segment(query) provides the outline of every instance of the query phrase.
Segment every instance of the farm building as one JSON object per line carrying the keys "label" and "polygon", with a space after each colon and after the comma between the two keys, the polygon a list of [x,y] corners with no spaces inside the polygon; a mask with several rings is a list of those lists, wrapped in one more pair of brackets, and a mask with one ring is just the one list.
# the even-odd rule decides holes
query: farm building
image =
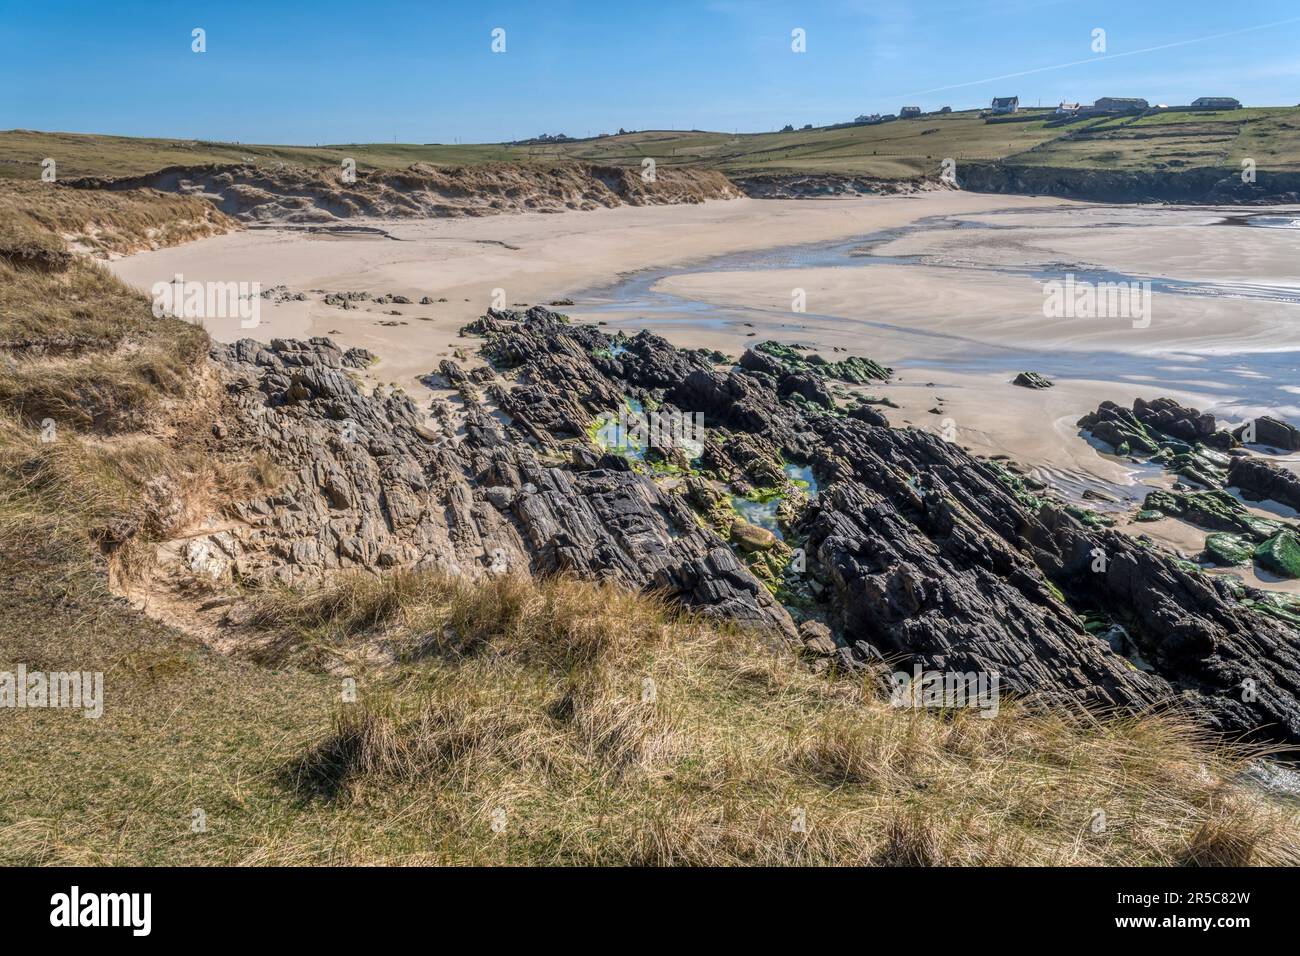
{"label": "farm building", "polygon": [[1225,109],[1230,110],[1243,108],[1239,100],[1229,97],[1200,97],[1193,101],[1191,106],[1196,108],[1213,109]]}
{"label": "farm building", "polygon": [[901,108],[899,115],[903,119],[920,117],[923,114],[921,108],[917,106],[906,106]]}
{"label": "farm building", "polygon": [[1110,97],[1098,98],[1092,108],[1097,111],[1114,112],[1139,111],[1149,109],[1149,104],[1147,100],[1140,98]]}
{"label": "farm building", "polygon": [[1019,107],[1019,99],[1017,95],[1010,97],[997,97],[992,99],[991,107],[992,113],[1014,113],[1018,111]]}

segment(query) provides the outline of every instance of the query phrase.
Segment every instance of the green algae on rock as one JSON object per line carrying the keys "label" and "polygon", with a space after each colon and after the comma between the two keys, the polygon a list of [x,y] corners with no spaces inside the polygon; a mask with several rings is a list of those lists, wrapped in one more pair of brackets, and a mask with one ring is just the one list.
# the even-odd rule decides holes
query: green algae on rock
{"label": "green algae on rock", "polygon": [[1182,519],[1209,530],[1229,532],[1246,536],[1260,543],[1283,528],[1282,523],[1252,516],[1243,504],[1228,492],[1220,490],[1181,492],[1158,490],[1148,494],[1144,502],[1144,509],[1158,511],[1168,516]]}
{"label": "green algae on rock", "polygon": [[1256,562],[1270,572],[1286,578],[1300,578],[1300,536],[1290,530],[1282,530],[1257,546],[1254,554]]}
{"label": "green algae on rock", "polygon": [[852,356],[837,362],[831,362],[814,353],[804,355],[794,348],[769,340],[756,345],[753,349],[776,360],[788,370],[810,372],[819,376],[852,384],[867,384],[873,381],[887,381],[892,375],[892,369],[881,365],[870,359]]}
{"label": "green algae on rock", "polygon": [[1245,565],[1251,562],[1255,550],[1252,542],[1244,536],[1227,532],[1213,532],[1206,537],[1204,559],[1219,567],[1231,567]]}

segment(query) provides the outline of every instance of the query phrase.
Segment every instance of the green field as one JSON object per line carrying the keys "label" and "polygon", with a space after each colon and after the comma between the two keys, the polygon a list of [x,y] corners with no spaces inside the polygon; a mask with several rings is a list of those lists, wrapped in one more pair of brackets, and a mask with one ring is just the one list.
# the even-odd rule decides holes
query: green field
{"label": "green field", "polygon": [[1275,108],[1271,107],[1200,113],[1166,113],[1137,117],[1121,117],[1102,120],[1083,120],[1052,131],[1060,134],[1011,159],[1018,164],[1081,168],[1148,170],[1225,166],[1239,167],[1242,159],[1253,158],[1260,169],[1293,170],[1300,168],[1300,107]]}
{"label": "green field", "polygon": [[138,138],[15,130],[0,133],[0,177],[38,179],[43,158],[55,158],[59,178],[138,175],[168,166],[247,162],[337,166],[345,157],[355,158],[360,168],[401,169],[420,162],[438,165],[468,165],[494,161],[533,162],[577,161],[636,166],[648,156],[660,164],[706,166],[732,175],[771,172],[851,174],[898,180],[939,173],[942,158],[965,162],[1004,160],[1013,164],[1102,169],[1153,170],[1238,165],[1243,158],[1254,158],[1259,169],[1300,170],[1300,107],[1262,107],[1220,112],[1171,112],[1139,117],[1115,117],[1058,124],[1052,110],[1025,110],[1025,122],[988,123],[974,110],[875,125],[775,133],[730,134],[704,131],[647,131],[555,144],[534,145],[344,144],[310,147]]}

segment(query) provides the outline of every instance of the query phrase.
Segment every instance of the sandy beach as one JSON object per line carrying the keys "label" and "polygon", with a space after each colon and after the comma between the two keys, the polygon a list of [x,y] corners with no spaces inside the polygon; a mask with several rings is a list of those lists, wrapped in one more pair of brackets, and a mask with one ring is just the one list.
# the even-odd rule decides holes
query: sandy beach
{"label": "sandy beach", "polygon": [[[1089,205],[1046,199],[933,191],[910,197],[767,201],[746,199],[689,206],[627,207],[579,213],[357,223],[376,231],[331,233],[254,229],[113,261],[115,273],[143,289],[180,273],[188,280],[257,282],[307,294],[307,301],[263,302],[259,328],[243,331],[233,319],[206,323],[216,339],[330,336],[344,346],[364,346],[380,356],[369,377],[421,394],[419,378],[456,354],[474,363],[474,344],[457,333],[496,300],[510,306],[574,299],[565,312],[631,334],[648,327],[679,345],[713,347],[733,356],[765,338],[808,346],[830,357],[838,351],[870,356],[897,369],[893,382],[867,390],[898,405],[885,410],[894,423],[947,431],[975,454],[1011,456],[1072,498],[1091,488],[1118,495],[1129,513],[1151,487],[1167,487],[1173,479],[1101,453],[1080,436],[1075,421],[1106,399],[1121,403],[1167,395],[1235,421],[1264,412],[1300,418],[1291,350],[1300,350],[1300,282],[1291,271],[1297,232],[1228,225],[1237,211]],[[1048,318],[1044,314],[1044,282],[1076,270],[1081,277],[1156,279],[1146,323],[1119,317]],[[427,305],[361,303],[347,310],[323,303],[323,293],[352,290],[434,300]],[[1172,521],[1137,528],[1188,554],[1200,549],[1205,534]],[[1057,386],[1041,392],[1011,386],[1020,369],[1045,372]]]}
{"label": "sandy beach", "polygon": [[[117,259],[111,267],[125,280],[144,289],[181,273],[187,280],[260,282],[263,289],[282,284],[293,290],[356,290],[449,300],[429,306],[400,306],[401,317],[383,315],[387,309],[367,304],[373,311],[346,312],[314,300],[264,308],[253,338],[332,334],[343,344],[369,347],[384,359],[377,371],[385,379],[410,384],[458,346],[457,329],[483,313],[499,288],[508,304],[552,301],[637,270],[672,267],[725,254],[863,235],[940,212],[1059,206],[1055,201],[934,192],[917,196],[858,200],[769,201],[742,199],[681,206],[620,207],[579,213],[506,215],[414,221],[356,221],[355,226],[384,229],[392,239],[373,234],[323,234],[271,229],[251,229],[208,240]],[[225,341],[251,334],[234,321],[207,323],[214,337]],[[407,325],[381,326],[381,320],[401,318]]]}

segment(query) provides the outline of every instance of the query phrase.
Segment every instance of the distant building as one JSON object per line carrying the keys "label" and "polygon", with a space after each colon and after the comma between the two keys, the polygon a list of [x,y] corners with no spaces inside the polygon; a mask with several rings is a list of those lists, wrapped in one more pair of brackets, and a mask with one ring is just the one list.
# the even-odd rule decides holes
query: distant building
{"label": "distant building", "polygon": [[1233,110],[1243,108],[1239,100],[1229,97],[1200,97],[1193,101],[1191,106],[1197,108]]}
{"label": "distant building", "polygon": [[900,109],[899,117],[904,119],[920,117],[923,114],[921,108],[917,106],[905,106]]}
{"label": "distant building", "polygon": [[866,125],[876,124],[881,122],[882,118],[880,114],[876,113],[877,114],[866,114],[860,115],[853,121],[857,124]]}
{"label": "distant building", "polygon": [[1062,101],[1059,105],[1055,112],[1059,115],[1068,115],[1076,113],[1080,110],[1081,106],[1079,103],[1069,103]]}
{"label": "distant building", "polygon": [[1147,100],[1140,98],[1108,97],[1098,98],[1093,106],[1094,110],[1106,112],[1117,112],[1140,111],[1148,109],[1149,105]]}
{"label": "distant building", "polygon": [[952,108],[949,106],[942,106],[938,111],[938,113],[943,114],[947,114],[952,112]]}
{"label": "distant building", "polygon": [[1017,95],[1010,97],[996,97],[992,99],[991,108],[992,112],[996,114],[1005,114],[1018,112],[1019,106],[1019,99]]}

